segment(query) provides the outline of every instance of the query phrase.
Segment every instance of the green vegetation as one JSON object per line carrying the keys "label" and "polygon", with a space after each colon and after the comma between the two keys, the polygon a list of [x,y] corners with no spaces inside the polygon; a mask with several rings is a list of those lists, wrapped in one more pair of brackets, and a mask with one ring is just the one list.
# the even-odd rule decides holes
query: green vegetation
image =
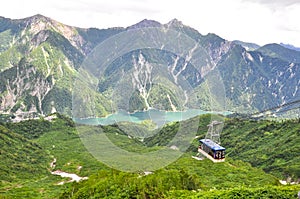
{"label": "green vegetation", "polygon": [[[226,119],[224,129],[222,133],[222,145],[228,149],[225,163],[213,163],[207,159],[200,161],[190,158],[194,154],[198,144],[196,139],[186,153],[176,161],[166,167],[159,169],[148,175],[141,171],[134,173],[126,173],[109,168],[97,160],[87,151],[82,141],[84,131],[77,132],[73,121],[69,118],[56,113],[51,120],[47,117],[35,120],[24,121],[17,123],[3,123],[0,127],[0,142],[1,146],[0,155],[1,160],[0,165],[1,178],[0,187],[0,197],[22,198],[26,197],[31,198],[272,198],[294,198],[300,189],[300,185],[280,185],[278,177],[291,177],[297,180],[299,169],[297,155],[291,156],[284,151],[289,149],[290,153],[300,154],[297,147],[299,128],[299,120],[290,120],[278,122],[274,121],[256,121],[232,119]],[[160,149],[175,135],[178,128],[182,125],[186,128],[192,122],[199,121],[198,136],[204,136],[207,130],[207,125],[212,118],[222,117],[207,114],[185,121],[181,124],[176,122],[167,125],[154,135],[147,138],[142,142],[133,136],[139,136],[134,133],[129,137],[125,132],[131,129],[144,129],[144,134],[151,135],[150,130],[146,131],[146,126],[126,123],[119,127],[115,125],[90,127],[82,125],[77,127],[88,131],[103,132],[109,140],[117,146],[127,151],[148,154],[146,153]],[[83,177],[88,176],[89,180],[58,185],[61,182],[67,180],[51,174],[54,169],[76,174]],[[276,150],[266,150],[277,143],[282,143],[282,147],[276,145]],[[51,168],[49,163],[56,159],[55,168]],[[272,158],[266,160],[265,155]]]}
{"label": "green vegetation", "polygon": [[[47,163],[50,159],[49,155],[44,151],[40,145],[27,139],[21,135],[18,134],[11,131],[4,126],[0,125],[0,146],[1,144],[0,153],[1,160],[0,163],[0,169],[1,183],[2,185],[9,184],[16,184],[21,177],[24,180],[30,180],[35,179],[41,176],[45,176],[48,171],[47,168],[48,164]],[[34,175],[35,173],[40,175]]]}
{"label": "green vegetation", "polygon": [[[272,120],[263,120],[257,121],[253,120],[227,119],[226,117],[224,127],[221,133],[221,140],[222,144],[226,149],[227,156],[250,163],[252,166],[260,168],[269,173],[271,173],[281,179],[291,178],[297,180],[300,176],[300,169],[299,160],[300,148],[298,143],[300,142],[300,123],[299,119],[278,121]],[[153,136],[145,139],[145,144],[149,146],[165,146],[174,137],[179,127],[190,120],[180,123],[178,122],[171,125],[167,125]],[[207,114],[193,119],[194,120],[199,120],[199,128],[197,134],[197,136],[204,138],[207,131],[207,126],[210,122],[212,115]],[[197,152],[197,147],[199,143],[197,138],[193,143],[189,150],[195,153]]]}
{"label": "green vegetation", "polygon": [[173,191],[169,192],[166,196],[166,198],[180,198],[197,199],[195,198],[202,199],[220,199],[218,198],[226,199],[230,199],[234,198],[239,199],[258,199],[265,198],[288,199],[297,198],[297,193],[300,188],[300,186],[288,186],[284,187],[276,186],[263,186],[265,187],[255,188],[248,188],[242,187],[224,190],[213,190],[201,192],[178,191]]}
{"label": "green vegetation", "polygon": [[246,164],[240,161],[234,161],[229,158],[229,161],[223,164],[213,164],[210,160],[198,161],[191,158],[189,154],[187,154],[171,165],[156,171],[152,174],[144,176],[142,173],[138,174],[132,174],[120,172],[112,170],[98,173],[85,182],[79,184],[75,184],[60,197],[63,198],[134,198],[163,198],[172,193],[181,190],[187,190],[188,195],[194,195],[193,190],[199,193],[206,193],[209,189],[222,190],[228,190],[234,187],[259,187],[269,185],[275,185],[279,183],[274,177],[267,175],[262,171],[257,169],[251,168],[249,164]]}
{"label": "green vegetation", "polygon": [[[0,127],[0,141],[1,147],[0,152],[0,174],[1,178],[0,185],[0,195],[14,198],[57,198],[60,193],[68,186],[66,185],[57,185],[58,183],[66,180],[58,176],[50,174],[51,170],[62,170],[66,172],[75,173],[81,176],[88,176],[102,168],[106,168],[104,165],[94,159],[88,151],[86,150],[77,134],[73,121],[71,119],[57,113],[56,118],[49,122],[43,118],[36,120],[29,120],[16,123],[4,123]],[[49,164],[56,158],[55,168],[51,168]],[[78,169],[80,165],[83,169]]]}
{"label": "green vegetation", "polygon": [[299,120],[273,121],[254,121],[230,119],[226,121],[226,124],[222,133],[222,143],[227,149],[228,147],[227,153],[230,157],[251,163],[252,166],[261,168],[265,171],[283,179],[290,177],[296,180],[300,178],[300,147],[298,143],[300,142],[300,124]]}
{"label": "green vegetation", "polygon": [[39,137],[43,134],[50,131],[51,123],[50,121],[44,120],[42,118],[38,120],[33,120],[23,121],[16,123],[6,123],[2,125],[4,125],[9,129],[14,132],[19,134],[19,135],[23,136],[28,139],[34,139]]}
{"label": "green vegetation", "polygon": [[[295,97],[297,91],[300,54],[272,43],[254,51],[248,51],[240,45],[228,42],[214,34],[203,35],[175,20],[167,26],[187,35],[199,43],[197,66],[193,66],[193,61],[188,54],[177,55],[163,49],[140,49],[129,52],[113,60],[100,77],[88,76],[87,71],[79,70],[83,60],[100,42],[127,29],[113,28],[104,30],[71,28],[40,15],[21,20],[11,20],[0,17],[0,100],[5,114],[0,116],[0,198],[243,198],[294,198],[300,189],[299,185],[280,185],[278,180],[299,181],[300,175],[300,124],[300,120],[270,121],[265,120],[259,121],[232,119],[225,119],[225,125],[221,135],[222,145],[227,149],[226,163],[214,164],[208,160],[197,161],[190,156],[197,154],[198,139],[204,137],[210,120],[219,116],[205,115],[182,122],[169,123],[159,130],[154,129],[155,125],[150,121],[146,121],[141,124],[122,123],[108,126],[76,126],[71,119],[59,114],[48,117],[14,123],[7,122],[14,117],[13,113],[25,111],[24,116],[31,110],[36,117],[39,113],[48,114],[54,110],[69,115],[80,118],[105,116],[114,110],[114,102],[118,104],[118,108],[131,111],[142,110],[149,106],[164,110],[181,109],[183,104],[207,110],[213,108],[218,109],[220,105],[218,95],[214,96],[214,90],[219,90],[218,85],[223,83],[226,90],[226,102],[233,108],[247,112],[273,107]],[[157,151],[183,153],[181,157],[166,167],[161,167],[149,175],[145,175],[145,169],[132,174],[111,169],[92,156],[87,149],[84,142],[97,143],[99,138],[103,138],[101,147],[105,149],[108,145],[106,139],[126,152],[146,155]],[[86,181],[69,183],[68,180],[50,173],[56,169],[90,178]],[[150,167],[166,160],[166,155],[148,162],[134,159],[133,166],[145,165]],[[210,82],[210,73],[213,77],[214,69],[218,69],[222,78],[213,79],[218,81]],[[115,162],[119,165],[133,161],[126,155],[124,160]],[[186,134],[176,135],[180,129],[187,132],[192,131],[193,137]],[[40,23],[47,25],[41,30],[34,27]],[[144,87],[147,93],[142,97],[139,87]],[[112,149],[111,158],[119,157]],[[131,82],[133,73],[137,82]],[[187,152],[182,145],[189,145]],[[182,49],[190,49],[189,46],[181,46]],[[178,146],[178,151],[170,148]],[[194,136],[199,137],[190,143]],[[90,134],[94,135],[85,140]]]}

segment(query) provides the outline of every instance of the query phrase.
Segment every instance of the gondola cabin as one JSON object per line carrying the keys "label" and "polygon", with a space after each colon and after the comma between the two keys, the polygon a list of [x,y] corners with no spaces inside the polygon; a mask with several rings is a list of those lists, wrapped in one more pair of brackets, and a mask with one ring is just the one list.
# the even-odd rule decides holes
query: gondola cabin
{"label": "gondola cabin", "polygon": [[225,148],[221,146],[213,141],[209,139],[201,139],[200,141],[199,139],[200,145],[198,149],[198,152],[201,153],[208,158],[214,162],[224,162],[225,160]]}

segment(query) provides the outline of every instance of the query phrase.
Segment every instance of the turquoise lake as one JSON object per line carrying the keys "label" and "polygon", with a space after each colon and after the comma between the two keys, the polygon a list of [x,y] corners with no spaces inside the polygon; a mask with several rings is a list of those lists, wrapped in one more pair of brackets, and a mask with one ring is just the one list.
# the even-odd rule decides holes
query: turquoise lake
{"label": "turquoise lake", "polygon": [[158,110],[154,109],[151,109],[147,111],[142,111],[131,113],[129,113],[125,111],[119,111],[106,117],[100,118],[77,119],[73,119],[76,123],[92,125],[107,125],[114,124],[120,122],[128,122],[139,123],[145,120],[152,120],[157,126],[161,126],[167,123],[175,121],[180,121],[188,119],[202,114],[209,113],[209,112],[198,109],[189,109],[185,111],[180,111],[174,112]]}

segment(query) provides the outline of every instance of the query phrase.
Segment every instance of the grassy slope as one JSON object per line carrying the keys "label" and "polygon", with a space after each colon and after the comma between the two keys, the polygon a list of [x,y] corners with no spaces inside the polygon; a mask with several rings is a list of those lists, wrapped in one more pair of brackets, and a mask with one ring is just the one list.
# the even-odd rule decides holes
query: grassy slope
{"label": "grassy slope", "polygon": [[[9,131],[9,137],[12,143],[17,143],[13,145],[8,143],[6,137],[3,147],[1,143],[1,152],[4,150],[8,151],[8,154],[14,155],[17,151],[18,159],[14,160],[16,164],[12,164],[10,158],[1,154],[1,168],[7,168],[7,176],[14,177],[15,172],[17,176],[11,180],[12,182],[2,180],[3,175],[1,173],[0,195],[15,198],[57,198],[60,193],[69,185],[57,185],[57,183],[67,180],[51,174],[50,162],[55,158],[57,159],[55,170],[62,170],[66,172],[75,173],[81,176],[88,176],[100,169],[106,168],[104,165],[94,159],[86,150],[81,142],[73,125],[72,121],[62,116],[62,119],[57,119],[53,122],[41,120],[31,120],[18,123],[4,124],[10,129],[16,132]],[[21,165],[23,169],[18,168],[13,171],[14,165]],[[28,150],[24,150],[27,145],[34,145]],[[0,131],[1,138],[7,135]],[[33,163],[28,162],[32,159],[37,159]],[[37,167],[34,171],[30,171],[32,167]],[[82,170],[78,170],[78,166],[82,166]],[[23,144],[25,147],[21,147]]]}
{"label": "grassy slope", "polygon": [[300,124],[299,120],[290,120],[277,122],[275,121],[259,121],[259,122],[243,120],[227,120],[226,124],[222,133],[223,145],[228,148],[227,152],[230,157],[251,163],[252,166],[258,167],[277,176],[277,177],[284,178],[291,177],[297,180],[300,176],[300,145],[299,147],[300,139]]}
{"label": "grassy slope", "polygon": [[[11,136],[12,141],[22,136],[22,144],[27,143],[32,143],[38,146],[41,154],[47,159],[40,158],[42,169],[35,173],[36,179],[27,180],[20,176],[15,179],[10,183],[2,181],[0,189],[4,196],[28,198],[57,198],[60,194],[62,198],[72,195],[73,193],[73,198],[86,198],[95,197],[120,198],[129,197],[150,198],[168,197],[171,198],[186,198],[186,196],[198,198],[217,198],[222,196],[224,198],[231,198],[239,192],[244,196],[250,193],[273,194],[279,194],[278,197],[295,195],[299,186],[284,187],[278,185],[278,179],[270,175],[265,173],[260,169],[253,168],[247,163],[237,160],[239,156],[234,156],[233,149],[226,144],[226,140],[230,139],[228,131],[234,136],[235,131],[231,130],[232,125],[240,124],[241,121],[228,121],[223,133],[224,137],[224,143],[228,149],[229,154],[225,163],[215,164],[208,160],[198,161],[191,158],[194,153],[192,150],[176,161],[167,167],[156,171],[150,175],[142,177],[138,177],[139,174],[133,174],[121,172],[110,169],[92,157],[90,153],[84,147],[71,120],[61,116],[54,122],[49,122],[41,120],[6,125]],[[118,129],[114,127],[105,127],[104,129],[109,139],[114,143],[124,149],[130,151],[138,151],[146,153],[151,149],[134,139],[130,139]],[[78,183],[74,183],[62,185],[55,185],[65,179],[50,174],[48,165],[53,158],[57,159],[55,171],[57,169],[83,176],[90,176],[89,180]],[[258,128],[262,124],[249,122],[253,126],[248,126],[241,123],[244,128],[236,127],[236,134],[240,131],[244,131]],[[203,136],[206,128],[205,124],[209,121],[210,117],[207,115],[201,117],[199,130]],[[286,128],[292,128],[295,122],[291,122]],[[33,136],[25,129],[31,129]],[[19,159],[18,161],[24,164],[24,160]],[[5,164],[8,168],[12,164]],[[82,169],[78,170],[78,166],[82,166]],[[157,145],[157,141],[151,144]],[[16,133],[9,131],[13,129]],[[6,135],[1,132],[1,136]],[[212,189],[216,191],[208,191]],[[199,190],[194,192],[191,190]]]}
{"label": "grassy slope", "polygon": [[[159,198],[163,197],[170,198],[185,198],[188,196],[192,198],[247,198],[251,195],[256,198],[276,196],[278,198],[289,198],[296,195],[300,186],[283,186],[279,185],[278,179],[271,175],[265,174],[262,170],[253,168],[250,164],[227,157],[226,163],[214,164],[208,160],[201,161],[197,161],[191,158],[194,153],[192,149],[196,149],[196,146],[190,148],[190,152],[186,153],[182,158],[165,168],[158,170],[154,174],[140,178],[133,174],[131,175],[120,172],[113,171],[109,174],[100,172],[97,176],[92,177],[89,181],[72,186],[69,191],[67,191],[60,197],[71,197],[70,194],[74,194],[72,198],[88,198],[92,197],[109,198],[122,198],[126,197],[149,198]],[[165,145],[167,140],[174,136],[178,127],[178,122],[168,126],[156,135],[146,140],[147,146]],[[204,136],[207,130],[206,124],[210,121],[211,115],[204,115],[199,118],[199,125],[198,134]],[[227,134],[236,135],[228,129],[231,120],[227,120],[224,131],[224,143],[234,140]],[[249,130],[269,122],[264,121],[260,123],[253,122],[254,126],[247,126]],[[229,157],[234,149],[234,145],[232,148],[228,147],[229,153]],[[242,121],[231,121],[236,125]],[[238,127],[237,134],[243,129]],[[233,157],[238,159],[238,155]],[[195,146],[198,142],[195,140]],[[195,192],[190,190],[199,190]],[[234,143],[238,143],[236,139]],[[211,189],[216,191],[208,191]]]}
{"label": "grassy slope", "polygon": [[[271,121],[265,120],[257,121],[233,119],[225,119],[225,124],[221,134],[221,140],[222,144],[226,149],[227,156],[237,160],[241,160],[272,174],[282,179],[286,179],[287,177],[291,177],[296,180],[300,177],[300,161],[299,157],[300,151],[300,147],[298,143],[300,142],[300,120]],[[164,145],[176,134],[179,124],[180,123],[176,123],[168,126],[152,137],[145,139],[145,143],[149,146]],[[197,134],[200,138],[194,140],[192,146],[188,149],[195,153],[197,152],[198,140],[205,137],[207,130],[207,125],[211,119],[211,115],[203,115],[191,120],[199,120],[199,126]]]}
{"label": "grassy slope", "polygon": [[297,198],[297,193],[300,188],[300,186],[263,186],[265,187],[254,188],[250,188],[240,187],[231,189],[223,190],[213,190],[201,192],[179,191],[172,191],[167,193],[166,198],[181,198],[196,199],[194,198],[203,199],[220,199],[218,198],[227,199],[237,198],[240,199],[249,199],[274,198],[278,199]]}
{"label": "grassy slope", "polygon": [[5,195],[14,198],[22,198],[49,197],[53,196],[60,191],[56,191],[56,187],[52,186],[54,182],[60,180],[55,176],[49,175],[50,167],[49,165],[51,158],[47,152],[42,147],[42,146],[35,142],[26,138],[22,135],[15,133],[3,126],[0,126],[0,141],[1,145],[0,162],[0,174],[1,178],[0,185],[0,198]]}
{"label": "grassy slope", "polygon": [[262,171],[251,167],[247,164],[240,161],[234,161],[230,159],[227,163],[214,164],[207,160],[203,161],[197,161],[192,159],[188,156],[180,159],[173,164],[163,169],[156,171],[152,174],[140,177],[136,174],[132,174],[120,172],[113,170],[100,172],[96,175],[94,175],[87,181],[78,184],[74,184],[59,198],[226,198],[279,198],[295,198],[300,187],[299,185],[289,186],[278,186],[276,178],[267,175]]}
{"label": "grassy slope", "polygon": [[0,166],[1,184],[8,184],[16,182],[19,178],[23,178],[25,180],[32,180],[32,177],[37,178],[40,176],[32,176],[33,174],[38,173],[42,175],[45,175],[47,171],[47,164],[44,163],[51,159],[42,149],[39,145],[33,142],[18,134],[11,131],[4,126],[0,126],[0,143],[1,147],[0,152]]}

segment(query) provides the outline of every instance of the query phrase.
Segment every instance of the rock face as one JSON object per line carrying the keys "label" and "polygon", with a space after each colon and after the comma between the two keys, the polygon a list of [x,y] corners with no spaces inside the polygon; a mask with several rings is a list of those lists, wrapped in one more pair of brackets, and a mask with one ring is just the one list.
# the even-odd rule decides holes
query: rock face
{"label": "rock face", "polygon": [[[295,100],[300,98],[299,88],[300,84],[299,75],[300,52],[275,44],[271,44],[261,47],[241,41],[227,41],[214,34],[202,35],[194,29],[175,19],[164,25],[152,20],[144,20],[127,28],[113,28],[101,30],[93,28],[89,29],[84,29],[68,26],[41,15],[36,15],[25,19],[13,20],[1,17],[0,24],[0,114],[15,114],[20,116],[46,114],[56,111],[70,115],[72,114],[72,94],[74,90],[74,80],[78,75],[80,67],[83,61],[96,46],[108,38],[121,32],[150,27],[176,31],[180,34],[186,35],[195,41],[195,45],[191,47],[180,46],[189,50],[183,55],[179,55],[159,49],[140,49],[126,53],[112,62],[107,68],[104,75],[99,79],[95,79],[97,89],[91,88],[81,91],[82,95],[73,97],[74,102],[89,113],[82,116],[104,116],[112,110],[111,103],[116,103],[118,107],[130,111],[143,110],[153,108],[173,111],[188,108],[200,108],[210,110],[212,101],[218,107],[218,92],[211,93],[212,89],[218,89],[218,83],[224,87],[224,97],[228,110],[242,112],[246,112],[265,109]],[[219,75],[216,85],[209,87],[207,79],[217,71]],[[194,55],[201,56],[196,65],[191,62]],[[85,104],[90,99],[95,99],[93,105]],[[125,80],[120,78],[129,73]],[[83,88],[81,84],[75,89]],[[130,96],[126,91],[131,91]],[[127,85],[123,84],[126,79]]]}
{"label": "rock face", "polygon": [[18,20],[13,20],[4,18],[0,18],[0,39],[1,43],[0,54],[0,87],[1,91],[0,100],[0,114],[9,114],[13,113],[21,118],[30,117],[41,114],[48,114],[55,110],[59,112],[71,115],[73,79],[76,77],[77,70],[87,54],[100,42],[108,36],[114,35],[123,29],[109,29],[105,30],[89,29],[81,29],[65,25],[41,15],[34,15],[36,16]]}
{"label": "rock face", "polygon": [[5,78],[1,78],[1,86],[6,90],[6,94],[2,96],[1,110],[9,112],[13,112],[17,111],[20,113],[22,112],[39,113],[43,114],[42,103],[44,99],[52,88],[54,87],[53,79],[49,78],[45,78],[41,75],[39,73],[35,67],[31,66],[26,66],[21,64],[9,69],[1,74],[2,77],[6,77],[11,75],[11,78]]}

